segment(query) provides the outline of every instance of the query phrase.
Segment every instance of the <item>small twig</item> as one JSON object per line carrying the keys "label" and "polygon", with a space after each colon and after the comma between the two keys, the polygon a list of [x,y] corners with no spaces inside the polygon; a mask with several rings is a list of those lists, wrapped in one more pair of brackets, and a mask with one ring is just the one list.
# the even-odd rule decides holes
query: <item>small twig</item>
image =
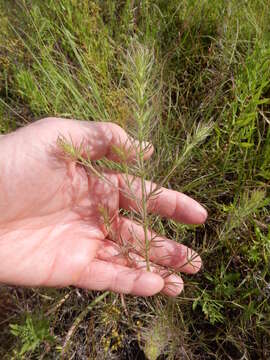
{"label": "small twig", "polygon": [[67,293],[64,297],[63,296],[57,304],[47,311],[45,315],[48,316],[52,313],[56,311],[59,307],[61,307],[66,300],[70,297],[71,293],[70,291],[69,293]]}
{"label": "small twig", "polygon": [[120,294],[121,302],[122,305],[125,313],[128,318],[129,315],[128,310],[126,304],[124,296],[124,294]]}

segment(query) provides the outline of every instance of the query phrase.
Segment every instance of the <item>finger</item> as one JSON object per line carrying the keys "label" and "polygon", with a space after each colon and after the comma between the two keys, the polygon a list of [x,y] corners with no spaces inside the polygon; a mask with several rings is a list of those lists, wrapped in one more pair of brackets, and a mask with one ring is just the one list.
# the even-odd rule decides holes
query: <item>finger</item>
{"label": "finger", "polygon": [[[180,244],[172,240],[159,236],[153,231],[147,230],[147,240],[150,244],[149,249],[149,257],[151,261],[157,264],[174,269],[175,270],[191,274],[197,273],[200,270],[202,263],[200,256],[193,250],[182,244]],[[145,233],[143,227],[135,222],[121,216],[119,224],[119,234],[118,238],[121,242],[122,246],[128,246],[133,249],[134,252],[144,255],[146,250],[146,246]]]}
{"label": "finger", "polygon": [[165,280],[165,285],[162,291],[163,294],[171,297],[175,297],[177,296],[183,291],[184,287],[184,283],[181,277],[175,274],[170,274],[170,275],[165,277],[164,282]]}
{"label": "finger", "polygon": [[[157,267],[157,266],[151,263],[150,264],[150,271],[160,275],[164,280],[164,286],[161,292],[165,295],[172,297],[176,297],[177,296],[182,292],[184,287],[184,283],[181,277],[176,274],[171,274],[168,270],[161,267]],[[137,259],[138,268],[141,269],[147,269],[147,264],[145,260],[135,255]]]}
{"label": "finger", "polygon": [[[104,246],[101,247],[97,254],[97,258],[104,261],[109,262],[120,265],[143,270],[147,270],[147,264],[144,258],[137,254],[131,252],[129,253],[122,252],[120,247],[115,243],[109,240],[104,241]],[[184,285],[182,278],[176,274],[172,274],[167,270],[163,268],[155,266],[153,263],[150,263],[150,271],[159,274],[164,280],[164,286],[161,292],[162,293],[168,296],[177,296],[182,292]]]}
{"label": "finger", "polygon": [[141,296],[150,296],[160,292],[164,286],[164,281],[162,277],[156,274],[142,270],[138,270],[112,263],[96,259],[92,261],[82,274],[80,280],[75,284],[76,286],[93,290],[110,290],[119,293],[136,295]]}
{"label": "finger", "polygon": [[127,178],[121,174],[119,176],[120,198],[120,207],[129,210],[139,211],[142,206],[143,198],[147,200],[147,207],[149,212],[160,215],[164,217],[188,224],[200,224],[204,223],[207,217],[207,211],[196,201],[184,194],[171,190],[161,187],[163,188],[158,189],[156,184],[149,181],[145,181],[145,195],[142,197],[142,188],[141,179],[129,176]]}
{"label": "finger", "polygon": [[[139,142],[133,139],[119,126],[110,122],[96,122],[72,120],[55,118],[41,120],[39,123],[51,125],[53,120],[55,126],[58,130],[58,136],[60,139],[72,144],[75,148],[80,150],[84,156],[88,156],[92,160],[97,160],[106,157],[111,160],[118,161],[132,161],[137,155],[140,150]],[[144,158],[147,159],[153,154],[153,146],[148,143],[142,144],[144,154]]]}
{"label": "finger", "polygon": [[[172,240],[159,236],[153,231],[147,230],[147,240],[150,246],[148,252],[149,259],[154,263],[178,271],[191,274],[197,273],[200,269],[202,265],[202,261],[199,255],[193,250],[182,244],[180,244]],[[117,233],[114,237],[114,239],[118,244],[122,250],[122,251],[127,253],[132,252],[140,255],[146,258],[146,243],[144,230],[142,226],[126,218],[121,217],[118,223]],[[117,255],[117,249],[114,254]]]}
{"label": "finger", "polygon": [[116,161],[124,161],[126,160],[131,161],[136,158],[141,150],[144,152],[144,159],[150,158],[153,152],[154,148],[150,143],[144,142],[142,145],[142,149],[140,149],[140,145],[138,141],[130,137],[126,132],[126,131],[116,124],[112,123],[98,123],[103,132],[110,132],[110,140],[107,144],[107,150],[105,156],[110,159]]}

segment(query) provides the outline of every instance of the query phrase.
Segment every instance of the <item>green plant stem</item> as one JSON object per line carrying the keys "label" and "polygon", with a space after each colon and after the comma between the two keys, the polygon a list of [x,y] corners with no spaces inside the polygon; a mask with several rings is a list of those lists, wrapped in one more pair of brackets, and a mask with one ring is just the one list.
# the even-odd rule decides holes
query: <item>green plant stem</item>
{"label": "green plant stem", "polygon": [[[145,245],[145,257],[147,270],[150,271],[150,265],[149,254],[150,242],[148,236],[148,223],[147,204],[146,191],[145,184],[145,180],[144,171],[143,171],[142,172],[141,182],[142,202],[142,220],[144,233]],[[140,167],[142,170],[144,169],[144,159],[143,155],[142,142],[140,138],[140,148],[139,161]]]}
{"label": "green plant stem", "polygon": [[80,314],[73,323],[68,332],[63,345],[61,353],[61,358],[64,358],[65,354],[67,351],[69,347],[71,339],[78,327],[81,322],[85,317],[93,308],[96,305],[109,295],[109,293],[111,292],[107,291],[102,294],[94,299]]}

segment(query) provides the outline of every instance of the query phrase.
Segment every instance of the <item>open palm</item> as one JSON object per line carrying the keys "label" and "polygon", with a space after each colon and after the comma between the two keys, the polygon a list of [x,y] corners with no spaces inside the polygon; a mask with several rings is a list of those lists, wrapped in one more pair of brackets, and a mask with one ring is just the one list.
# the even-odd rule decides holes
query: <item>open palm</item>
{"label": "open palm", "polygon": [[[67,286],[72,285],[89,289],[102,290],[108,289],[120,293],[128,293],[147,296],[161,291],[169,295],[177,295],[183,288],[181,277],[174,275],[168,275],[168,268],[189,273],[196,273],[201,265],[201,259],[191,249],[165,238],[155,236],[155,241],[158,245],[150,248],[150,258],[153,272],[146,271],[140,245],[144,240],[144,232],[140,225],[119,215],[119,208],[132,210],[136,208],[136,201],[127,195],[128,190],[122,175],[106,172],[106,181],[73,161],[58,156],[57,140],[60,136],[71,140],[75,146],[84,145],[93,161],[104,157],[118,161],[113,148],[121,145],[132,157],[134,151],[124,130],[115,124],[88,122],[54,118],[46,118],[0,138],[0,282],[4,283],[28,286]],[[148,205],[149,211],[186,223],[204,223],[207,213],[197,202],[186,196],[172,190],[162,189]],[[140,179],[136,179],[132,182],[133,192],[140,196]],[[109,220],[111,228],[106,227],[106,216]],[[148,151],[144,157],[150,157],[152,151]],[[146,183],[146,188],[150,188],[150,184]],[[128,256],[123,249],[128,249]]]}

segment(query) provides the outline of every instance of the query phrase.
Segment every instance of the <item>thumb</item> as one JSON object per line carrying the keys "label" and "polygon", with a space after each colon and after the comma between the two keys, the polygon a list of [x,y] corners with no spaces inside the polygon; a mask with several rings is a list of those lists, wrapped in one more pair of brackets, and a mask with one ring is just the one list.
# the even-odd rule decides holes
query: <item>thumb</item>
{"label": "thumb", "polygon": [[88,157],[92,160],[97,160],[106,157],[111,160],[118,161],[126,160],[131,161],[136,157],[138,151],[144,150],[144,158],[147,159],[153,154],[153,146],[146,142],[142,144],[142,150],[140,147],[139,143],[128,135],[124,129],[117,125],[111,122],[97,122],[73,120],[58,118],[48,118],[40,121],[43,125],[45,132],[47,127],[51,131],[52,124],[55,130],[56,139],[59,138],[70,144],[77,149],[80,149],[83,155]]}

